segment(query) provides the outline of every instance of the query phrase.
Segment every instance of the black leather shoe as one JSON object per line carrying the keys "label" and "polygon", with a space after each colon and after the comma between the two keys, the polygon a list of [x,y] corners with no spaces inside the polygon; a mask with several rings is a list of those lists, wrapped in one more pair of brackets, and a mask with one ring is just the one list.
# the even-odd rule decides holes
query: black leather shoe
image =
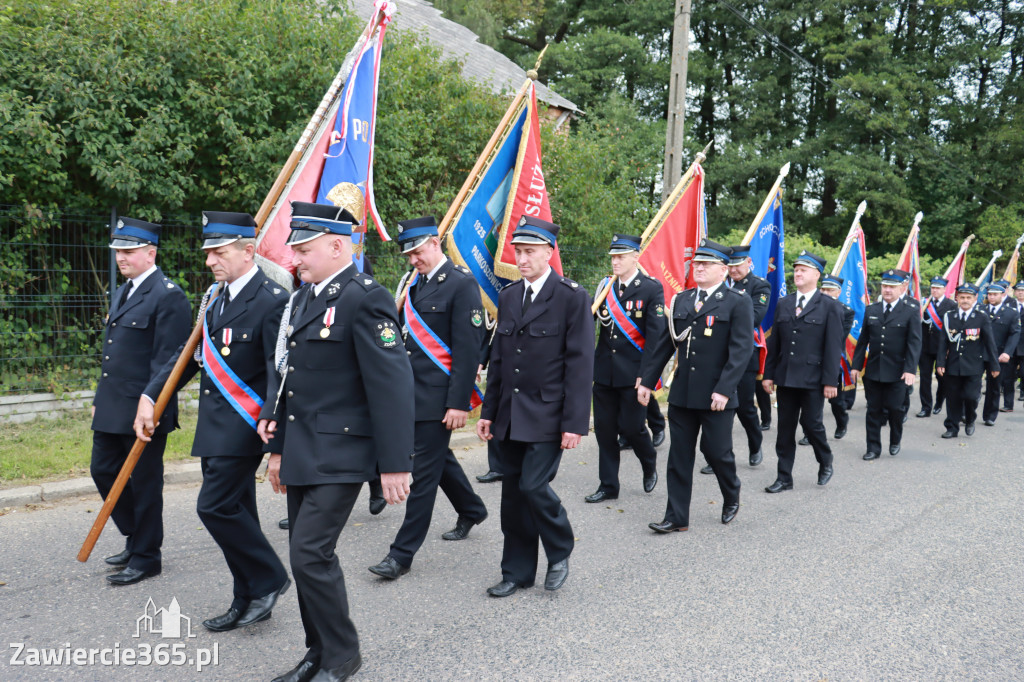
{"label": "black leather shoe", "polygon": [[807,436],[803,436],[798,442],[799,445],[806,446],[811,445]]}
{"label": "black leather shoe", "polygon": [[764,489],[768,493],[780,493],[780,492],[793,489],[793,483],[784,483],[779,480],[777,480],[769,486]]}
{"label": "black leather shoe", "polygon": [[302,660],[296,667],[284,674],[273,679],[272,682],[310,682],[319,671],[320,667],[318,663],[307,660]]}
{"label": "black leather shoe", "polygon": [[901,422],[905,424],[907,422],[908,418],[908,412],[904,411],[903,413]]}
{"label": "black leather shoe", "polygon": [[553,591],[562,587],[568,577],[569,571],[568,558],[549,565],[546,575],[544,585],[545,590]]}
{"label": "black leather shoe", "polygon": [[1006,413],[1010,413],[1014,412],[1013,407],[1003,407],[999,409],[999,412]]}
{"label": "black leather shoe", "polygon": [[922,408],[916,415],[916,417],[921,418],[926,418],[931,416],[932,412],[930,408]]}
{"label": "black leather shoe", "polygon": [[1024,402],[1024,390],[1021,390],[1018,397],[1018,401],[1020,401]]}
{"label": "black leather shoe", "polygon": [[388,555],[378,564],[368,568],[369,571],[383,578],[390,580],[394,580],[408,573],[410,569],[400,564],[392,557]]}
{"label": "black leather shoe", "polygon": [[679,532],[688,531],[688,526],[681,526],[666,520],[649,523],[649,528],[660,534],[665,534],[673,532]]}
{"label": "black leather shoe", "polygon": [[990,426],[994,425],[995,421],[990,419],[985,419],[984,421],[983,419],[983,424],[987,426]]}
{"label": "black leather shoe", "polygon": [[491,596],[501,598],[510,596],[516,592],[521,587],[531,587],[533,584],[521,584],[517,582],[503,580],[503,581],[487,589],[487,593]]}
{"label": "black leather shoe", "polygon": [[892,444],[889,448],[889,453],[892,457],[898,455],[901,449],[901,444]]}
{"label": "black leather shoe", "polygon": [[643,487],[645,493],[649,493],[653,491],[658,481],[658,476],[657,471],[653,471],[649,476],[644,476],[642,481]]}
{"label": "black leather shoe", "polygon": [[621,450],[626,450],[631,449],[631,447],[627,440],[622,435],[618,439],[618,445]]}
{"label": "black leather shoe", "polygon": [[383,512],[387,505],[386,500],[382,497],[371,497],[369,501],[369,512],[373,515],[378,515]]}
{"label": "black leather shoe", "polygon": [[457,541],[465,539],[473,526],[481,524],[487,517],[486,512],[483,517],[477,520],[473,520],[466,517],[458,517],[455,528],[442,534],[442,539],[450,541]]}
{"label": "black leather shoe", "polygon": [[838,440],[843,438],[847,432],[847,426],[837,427],[837,428],[834,434],[834,438]]}
{"label": "black leather shoe", "polygon": [[750,453],[749,458],[749,465],[753,467],[761,464],[763,460],[763,452],[760,448],[756,453]]}
{"label": "black leather shoe", "polygon": [[767,422],[763,422],[760,424],[760,428],[763,432],[764,431],[770,430],[771,426],[771,422],[769,421],[765,421]]}
{"label": "black leather shoe", "polygon": [[597,503],[606,500],[612,500],[617,499],[618,495],[614,495],[607,491],[600,489],[594,493],[585,497],[585,501],[588,503]]}
{"label": "black leather shoe", "polygon": [[131,554],[130,550],[125,549],[121,553],[106,557],[103,561],[112,566],[126,566],[130,560]]}
{"label": "black leather shoe", "polygon": [[872,452],[868,451],[863,457],[863,460],[868,461],[875,460],[880,458],[880,453],[876,452]]}
{"label": "black leather shoe", "polygon": [[954,438],[958,435],[956,431],[950,430],[948,430],[944,433],[943,433],[941,437],[945,439],[949,439]]}
{"label": "black leather shoe", "polygon": [[660,430],[662,431],[652,432],[652,444],[656,447],[658,447],[664,443],[665,439],[665,430]]}
{"label": "black leather shoe", "polygon": [[487,483],[496,482],[502,480],[503,474],[493,471],[489,471],[483,475],[476,476],[476,481],[483,483]]}
{"label": "black leather shoe", "polygon": [[940,405],[938,406],[937,406],[933,409],[932,414],[936,415],[939,414],[942,410],[942,406]]}
{"label": "black leather shoe", "polygon": [[278,523],[278,527],[283,530],[289,530],[290,526],[289,518],[283,518]]}
{"label": "black leather shoe", "polygon": [[817,484],[820,486],[824,486],[829,482],[832,477],[833,473],[833,467],[830,465],[820,467],[819,472]]}
{"label": "black leather shoe", "polygon": [[975,423],[973,422],[965,425],[965,435],[969,436],[973,435],[975,431]]}
{"label": "black leather shoe", "polygon": [[231,607],[226,613],[203,621],[202,625],[211,631],[218,632],[230,631],[238,627],[238,622],[242,615],[242,611]]}
{"label": "black leather shoe", "polygon": [[340,666],[330,669],[321,668],[312,678],[310,682],[343,682],[348,679],[360,669],[362,663],[361,654],[357,654]]}
{"label": "black leather shoe", "polygon": [[161,568],[145,571],[126,566],[122,571],[106,576],[106,580],[115,585],[128,585],[137,583],[143,580],[161,574]]}
{"label": "black leather shoe", "polygon": [[724,505],[721,520],[723,524],[728,524],[736,517],[739,507],[738,503]]}
{"label": "black leather shoe", "polygon": [[709,475],[714,473],[713,467],[711,465],[707,465],[700,469],[700,473],[703,474]]}
{"label": "black leather shoe", "polygon": [[241,618],[237,621],[237,626],[242,627],[269,619],[272,614],[272,610],[279,597],[285,593],[291,584],[291,580],[287,577],[285,582],[277,589],[257,599],[251,601]]}

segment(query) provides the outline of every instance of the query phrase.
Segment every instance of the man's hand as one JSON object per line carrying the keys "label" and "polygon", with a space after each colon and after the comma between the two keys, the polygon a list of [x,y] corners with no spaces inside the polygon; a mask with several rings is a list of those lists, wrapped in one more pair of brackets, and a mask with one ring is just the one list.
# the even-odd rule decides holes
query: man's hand
{"label": "man's hand", "polygon": [[154,407],[145,396],[140,396],[137,409],[137,414],[134,421],[133,428],[138,439],[147,442],[151,442],[151,436],[154,432],[158,422],[154,423]]}
{"label": "man's hand", "polygon": [[[286,493],[286,486],[280,483],[280,478],[281,454],[271,454],[268,462],[267,471],[267,477],[270,482],[275,493]],[[262,424],[266,421],[264,420],[260,422]]]}
{"label": "man's hand", "polygon": [[999,377],[1000,373],[998,370],[996,371],[991,372],[991,377],[994,379]]}
{"label": "man's hand", "polygon": [[856,385],[860,374],[860,370],[851,370],[850,372],[851,380],[854,386]]}
{"label": "man's hand", "polygon": [[580,443],[583,435],[564,432],[562,433],[561,448],[564,450],[576,448]]}
{"label": "man's hand", "polygon": [[728,397],[717,393],[712,393],[711,400],[711,411],[724,411],[728,402]]}
{"label": "man's hand", "polygon": [[641,385],[637,387],[637,399],[640,404],[644,406],[648,406],[652,394],[652,390]]}
{"label": "man's hand", "polygon": [[454,430],[465,426],[468,416],[468,412],[460,410],[449,408],[446,412],[445,416],[442,420],[448,430]]}
{"label": "man's hand", "polygon": [[493,436],[490,432],[490,425],[492,424],[492,420],[478,419],[476,426],[476,433],[479,439],[485,441],[492,440]]}
{"label": "man's hand", "polygon": [[268,444],[275,436],[276,428],[277,424],[276,420],[271,420],[261,419],[258,423],[257,428],[257,432],[264,444]]}
{"label": "man's hand", "polygon": [[95,405],[91,405],[91,418],[95,419],[95,413],[96,409]]}
{"label": "man's hand", "polygon": [[905,385],[909,386],[913,386],[915,382],[915,373],[905,372],[902,376]]}
{"label": "man's hand", "polygon": [[1010,357],[1007,353],[1003,353],[999,355],[998,361],[1001,363],[1007,363],[1010,361]]}
{"label": "man's hand", "polygon": [[838,390],[836,386],[824,386],[823,394],[826,399],[830,399],[835,398],[838,394]]}
{"label": "man's hand", "polygon": [[475,379],[477,384],[482,383],[482,373],[484,368],[483,364],[478,364],[478,368],[476,372],[476,375]]}
{"label": "man's hand", "polygon": [[771,394],[774,392],[774,384],[773,380],[768,379],[764,379],[762,382],[762,387],[766,393]]}
{"label": "man's hand", "polygon": [[410,472],[394,472],[392,473],[381,473],[380,477],[384,498],[388,504],[397,504],[406,500],[410,492]]}
{"label": "man's hand", "polygon": [[936,372],[938,376],[944,376],[945,372],[945,368],[943,367],[936,367]]}

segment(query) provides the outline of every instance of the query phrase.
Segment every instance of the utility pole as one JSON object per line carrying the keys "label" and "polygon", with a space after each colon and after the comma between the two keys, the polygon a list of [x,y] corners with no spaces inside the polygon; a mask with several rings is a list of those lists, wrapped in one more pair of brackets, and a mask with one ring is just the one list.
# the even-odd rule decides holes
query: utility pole
{"label": "utility pole", "polygon": [[675,0],[669,96],[667,115],[667,125],[663,179],[662,201],[665,201],[681,177],[683,168],[683,148],[686,90],[691,9],[691,0]]}

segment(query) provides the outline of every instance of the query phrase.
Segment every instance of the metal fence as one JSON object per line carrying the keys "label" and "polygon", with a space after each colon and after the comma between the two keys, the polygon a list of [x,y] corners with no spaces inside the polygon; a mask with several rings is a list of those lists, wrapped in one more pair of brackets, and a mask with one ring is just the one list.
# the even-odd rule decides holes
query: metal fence
{"label": "metal fence", "polygon": [[[121,281],[108,244],[111,220],[116,220],[116,213],[86,213],[0,205],[0,395],[13,396],[37,393],[63,393],[94,388],[98,370],[103,324],[112,294]],[[182,215],[164,219],[158,262],[164,273],[182,287],[195,307],[211,280],[198,245],[199,216]],[[592,290],[609,267],[605,248],[562,249],[566,275]],[[404,260],[394,247],[370,238],[367,252],[377,279],[393,290],[405,269]]]}

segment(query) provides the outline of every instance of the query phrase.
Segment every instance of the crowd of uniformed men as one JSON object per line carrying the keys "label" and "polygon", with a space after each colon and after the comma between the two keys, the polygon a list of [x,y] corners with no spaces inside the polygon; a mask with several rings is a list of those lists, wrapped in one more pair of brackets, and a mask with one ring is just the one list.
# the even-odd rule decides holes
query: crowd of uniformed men
{"label": "crowd of uniformed men", "polygon": [[[201,458],[203,481],[196,504],[200,518],[221,549],[234,581],[228,610],[202,623],[217,632],[266,620],[292,581],[261,529],[256,506],[255,473],[268,452],[267,476],[274,490],[287,495],[289,554],[308,654],[277,681],[344,680],[361,667],[359,647],[335,545],[364,483],[372,483],[371,511],[405,500],[405,519],[385,557],[369,570],[391,581],[408,572],[428,532],[438,487],[457,510],[455,526],[443,539],[460,541],[489,514],[449,447],[452,431],[465,425],[471,409],[482,406],[475,432],[488,443],[489,470],[478,481],[501,481],[502,579],[486,591],[501,598],[535,584],[541,545],[547,559],[544,588],[557,591],[567,580],[574,536],[565,508],[551,487],[564,450],[575,448],[590,429],[591,404],[599,453],[598,487],[585,501],[594,503],[618,497],[620,452],[630,449],[640,462],[644,493],[657,486],[656,448],[664,440],[665,420],[652,397],[672,356],[667,422],[671,436],[666,471],[667,504],[662,518],[648,525],[656,534],[687,530],[697,444],[723,495],[722,523],[731,523],[740,509],[740,488],[732,435],[734,414],[744,429],[751,468],[763,463],[763,439],[772,419],[767,395],[777,398],[777,477],[765,492],[792,490],[798,425],[818,464],[817,485],[827,485],[833,474],[833,456],[823,422],[824,400],[829,399],[836,422],[835,439],[845,436],[857,378],[863,382],[867,406],[865,461],[882,456],[882,426],[888,424],[888,453],[898,455],[916,373],[920,369],[920,419],[946,410],[944,439],[974,432],[983,375],[988,374],[981,420],[988,426],[1014,405],[1014,382],[1024,368],[1024,282],[991,284],[981,304],[975,286],[962,284],[951,302],[943,278],[932,279],[930,296],[920,303],[907,295],[908,273],[893,269],[883,275],[880,300],[867,306],[852,357],[844,352],[855,314],[836,299],[843,280],[825,274],[825,260],[805,250],[792,267],[795,292],[779,300],[768,343],[754,343],[772,293],[766,281],[753,275],[747,249],[703,240],[692,261],[695,286],[665,301],[661,284],[638,268],[640,237],[616,233],[610,247],[612,273],[593,296],[549,266],[560,227],[531,217],[520,221],[512,238],[521,279],[501,290],[493,330],[489,329],[479,289],[469,271],[445,257],[432,216],[399,223],[397,242],[412,268],[394,296],[353,264],[351,234],[357,219],[344,209],[295,201],[288,242],[302,287],[290,296],[255,264],[255,222],[247,213],[204,212],[202,248],[215,281],[200,303],[201,341],[176,387],[202,373],[193,455]],[[161,573],[163,450],[178,417],[174,395],[157,421],[153,407],[190,332],[190,308],[186,296],[156,265],[160,225],[122,217],[109,243],[126,283],[116,291],[105,327],[102,368],[94,402],[92,475],[105,497],[137,436],[149,442],[111,517],[125,539],[125,550],[105,560],[120,570],[106,577],[115,586],[135,583]],[[476,387],[487,367],[486,394]]]}

